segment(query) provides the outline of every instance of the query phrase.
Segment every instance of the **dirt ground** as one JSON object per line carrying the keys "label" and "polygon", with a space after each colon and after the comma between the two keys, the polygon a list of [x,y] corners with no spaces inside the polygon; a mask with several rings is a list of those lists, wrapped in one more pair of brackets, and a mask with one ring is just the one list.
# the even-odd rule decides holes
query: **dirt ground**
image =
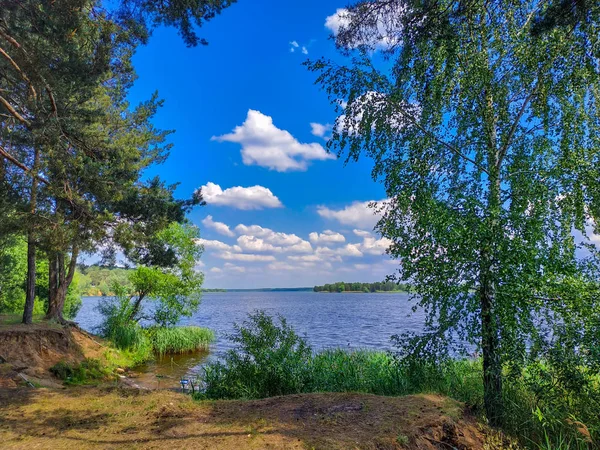
{"label": "dirt ground", "polygon": [[188,395],[166,390],[151,391],[135,389],[135,383],[111,383],[105,387],[63,387],[47,370],[59,361],[79,362],[85,358],[114,358],[118,357],[97,337],[84,332],[75,327],[63,327],[44,322],[26,326],[0,319],[0,449],[156,449],[360,449],[484,449],[486,437],[474,419],[465,414],[463,406],[453,400],[433,395],[389,397],[350,393],[303,394],[252,401],[195,401]]}
{"label": "dirt ground", "polygon": [[87,358],[104,360],[109,356],[117,359],[117,353],[104,344],[101,339],[73,326],[65,327],[49,322],[36,323],[29,325],[6,323],[6,318],[0,315],[0,387],[15,387],[21,379],[17,375],[21,374],[39,384],[51,387],[59,384],[58,380],[54,379],[48,369],[60,361],[71,363],[78,363]]}
{"label": "dirt ground", "polygon": [[484,436],[475,421],[464,416],[461,404],[432,394],[391,398],[361,394],[303,394],[252,401],[194,401],[189,396],[169,391],[144,391],[80,387],[60,390],[23,388],[13,389],[0,389],[0,445],[1,449],[156,449],[375,449],[484,449]]}

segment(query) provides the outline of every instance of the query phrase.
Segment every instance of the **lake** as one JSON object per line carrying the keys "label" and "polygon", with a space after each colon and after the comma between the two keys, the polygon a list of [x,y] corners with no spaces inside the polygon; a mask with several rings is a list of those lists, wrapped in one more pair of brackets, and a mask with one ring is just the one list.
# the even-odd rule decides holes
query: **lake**
{"label": "lake", "polygon": [[[196,325],[212,329],[216,335],[216,341],[211,347],[210,353],[178,356],[166,361],[158,361],[143,368],[142,371],[176,378],[183,373],[198,371],[204,363],[221,356],[232,346],[225,336],[233,332],[233,324],[243,322],[251,312],[261,309],[272,315],[281,314],[298,333],[305,337],[314,349],[333,348],[393,350],[390,336],[407,331],[421,332],[424,322],[423,311],[412,312],[413,302],[409,302],[409,295],[404,293],[325,293],[303,292],[225,292],[203,294],[201,306],[194,315],[181,321],[180,325]],[[86,297],[75,321],[92,333],[102,319],[96,309],[101,297]]]}

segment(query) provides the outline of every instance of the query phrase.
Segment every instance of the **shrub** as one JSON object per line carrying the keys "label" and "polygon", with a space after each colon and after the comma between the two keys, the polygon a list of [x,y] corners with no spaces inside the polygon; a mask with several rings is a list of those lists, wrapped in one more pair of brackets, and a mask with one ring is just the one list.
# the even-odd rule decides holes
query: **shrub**
{"label": "shrub", "polygon": [[110,370],[103,366],[99,360],[93,359],[86,359],[78,364],[71,364],[61,361],[49,369],[51,373],[68,384],[84,384],[105,379],[111,375]]}
{"label": "shrub", "polygon": [[308,387],[311,358],[311,350],[305,341],[296,334],[283,317],[279,316],[277,325],[272,318],[261,311],[250,315],[248,320],[241,325],[235,325],[235,332],[228,338],[238,347],[228,352],[222,362],[215,362],[205,367],[204,379],[205,387],[204,396],[211,398],[256,398],[304,392]]}

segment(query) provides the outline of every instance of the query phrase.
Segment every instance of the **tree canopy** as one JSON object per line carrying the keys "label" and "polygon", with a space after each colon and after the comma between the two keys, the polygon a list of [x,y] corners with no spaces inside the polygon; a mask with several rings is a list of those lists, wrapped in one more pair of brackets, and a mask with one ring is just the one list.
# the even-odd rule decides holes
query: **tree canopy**
{"label": "tree canopy", "polygon": [[[501,422],[503,367],[522,363],[530,350],[548,344],[548,330],[584,305],[598,311],[598,296],[590,295],[598,281],[598,252],[586,237],[598,228],[600,197],[599,95],[600,81],[598,62],[600,13],[591,7],[582,20],[541,33],[533,32],[536,17],[550,12],[548,4],[532,1],[425,2],[420,1],[361,1],[343,12],[344,24],[335,40],[342,53],[353,57],[347,66],[323,59],[308,64],[338,109],[341,99],[347,102],[336,123],[330,147],[352,160],[364,154],[374,160],[373,178],[382,180],[388,194],[377,229],[393,242],[388,253],[399,261],[398,279],[412,284],[418,303],[428,311],[427,333],[403,342],[411,355],[444,355],[460,341],[479,346],[483,352],[487,415],[493,425]],[[372,53],[381,48],[389,62],[377,65]],[[575,240],[574,229],[581,237]]]}

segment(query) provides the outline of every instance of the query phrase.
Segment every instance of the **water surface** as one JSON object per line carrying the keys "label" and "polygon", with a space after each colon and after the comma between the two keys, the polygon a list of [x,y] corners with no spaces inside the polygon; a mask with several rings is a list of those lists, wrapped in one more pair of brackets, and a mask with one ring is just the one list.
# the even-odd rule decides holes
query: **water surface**
{"label": "water surface", "polygon": [[[216,335],[216,341],[211,347],[209,354],[175,356],[172,362],[170,357],[142,368],[144,372],[161,374],[156,380],[151,378],[150,382],[163,382],[162,376],[178,379],[185,373],[198,371],[206,362],[222,356],[232,346],[226,336],[234,331],[233,324],[243,322],[251,312],[261,309],[272,315],[279,314],[286,318],[288,322],[300,335],[304,336],[314,349],[337,348],[387,350],[393,348],[390,336],[408,331],[421,332],[424,321],[423,311],[412,312],[413,304],[406,293],[325,293],[303,292],[225,292],[203,294],[202,302],[198,310],[192,317],[181,320],[180,325],[196,325],[212,329]],[[83,305],[75,320],[86,330],[94,332],[101,319],[96,307],[101,297],[88,297],[83,299]]]}

